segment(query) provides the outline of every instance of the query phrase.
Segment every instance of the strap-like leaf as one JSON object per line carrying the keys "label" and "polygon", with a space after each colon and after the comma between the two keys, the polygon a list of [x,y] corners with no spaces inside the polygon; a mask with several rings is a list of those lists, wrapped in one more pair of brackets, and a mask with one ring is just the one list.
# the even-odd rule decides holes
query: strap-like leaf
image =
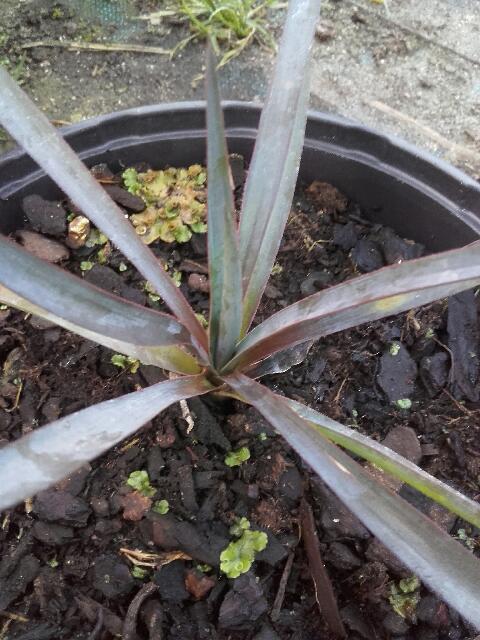
{"label": "strap-like leaf", "polygon": [[201,375],[165,381],[140,391],[134,392],[115,399],[106,401],[55,421],[0,449],[0,510],[10,507],[63,479],[84,464],[100,455],[135,431],[170,405],[180,400],[208,392],[213,388]]}
{"label": "strap-like leaf", "polygon": [[236,224],[227,148],[224,131],[223,114],[221,107],[215,57],[210,46],[208,52],[206,80],[207,100],[207,126],[208,130],[207,147],[208,171],[208,254],[210,281],[210,316],[209,321],[210,353],[214,366],[220,368],[230,359],[240,335],[242,306],[241,274]]}
{"label": "strap-like leaf", "polygon": [[413,487],[430,498],[477,527],[480,527],[480,504],[471,500],[459,492],[429,474],[402,456],[376,441],[355,431],[300,403],[286,398],[289,406],[300,416],[309,422],[311,427],[336,444],[369,461],[392,476]]}
{"label": "strap-like leaf", "polygon": [[278,431],[314,470],[330,488],[364,524],[382,542],[414,573],[426,584],[475,626],[480,627],[480,563],[473,555],[420,512],[397,495],[387,490],[357,463],[323,436],[289,407],[286,400],[243,375],[238,374],[227,379],[235,391],[256,408]]}
{"label": "strap-like leaf", "polygon": [[177,317],[191,331],[203,358],[207,347],[207,336],[190,306],[173,281],[160,266],[154,255],[134,231],[122,212],[93,177],[60,134],[0,65],[0,121],[3,126],[82,211],[123,253],[152,285]]}
{"label": "strap-like leaf", "polygon": [[9,305],[48,319],[65,328],[116,351],[136,358],[145,364],[151,364],[181,373],[200,373],[200,367],[195,358],[181,347],[192,347],[188,331],[171,316],[154,311],[122,299],[85,282],[73,275],[37,258],[14,243],[0,236],[0,300]]}
{"label": "strap-like leaf", "polygon": [[480,281],[480,240],[463,248],[445,252],[387,267],[373,273],[356,278],[308,297],[276,313],[250,332],[239,345],[237,354],[225,369],[231,370],[257,363],[272,354],[295,345],[394,314],[449,296],[478,285]]}
{"label": "strap-like leaf", "polygon": [[243,333],[247,331],[258,305],[273,266],[289,213],[296,183],[303,144],[309,93],[309,76],[310,50],[320,9],[320,0],[290,0],[286,22],[268,98],[261,117],[258,135],[245,188],[240,223],[240,253],[242,266],[244,298]]}

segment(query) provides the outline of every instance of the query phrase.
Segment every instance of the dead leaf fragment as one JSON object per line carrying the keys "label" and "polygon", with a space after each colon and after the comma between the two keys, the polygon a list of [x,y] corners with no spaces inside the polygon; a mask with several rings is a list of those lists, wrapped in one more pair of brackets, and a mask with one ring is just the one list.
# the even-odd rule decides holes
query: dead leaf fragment
{"label": "dead leaf fragment", "polygon": [[187,571],[185,579],[185,585],[188,592],[197,600],[201,600],[206,597],[209,592],[216,585],[216,580],[212,577],[204,574],[194,569]]}
{"label": "dead leaf fragment", "polygon": [[121,503],[124,510],[123,515],[123,520],[134,521],[140,521],[152,505],[152,500],[148,497],[143,495],[137,491],[130,492],[124,496],[122,496]]}

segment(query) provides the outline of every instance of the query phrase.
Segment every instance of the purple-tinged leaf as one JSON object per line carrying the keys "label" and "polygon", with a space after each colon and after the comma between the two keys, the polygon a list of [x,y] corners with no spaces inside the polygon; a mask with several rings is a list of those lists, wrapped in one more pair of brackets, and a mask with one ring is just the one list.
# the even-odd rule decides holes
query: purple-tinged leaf
{"label": "purple-tinged leaf", "polygon": [[257,379],[266,375],[271,375],[279,373],[283,373],[289,370],[293,367],[305,361],[313,344],[313,341],[304,342],[271,355],[254,367],[249,372],[249,377]]}
{"label": "purple-tinged leaf", "polygon": [[308,421],[312,428],[331,441],[340,446],[372,463],[392,476],[411,486],[441,505],[477,527],[480,527],[480,504],[470,499],[446,484],[440,481],[397,453],[385,446],[353,429],[349,428],[298,402],[286,398],[289,406],[301,417]]}
{"label": "purple-tinged leaf", "polygon": [[94,178],[66,142],[61,135],[0,65],[0,122],[42,169],[48,174],[76,205],[122,252],[151,284],[176,316],[189,330],[195,339],[196,347],[202,357],[206,356],[207,336],[190,306],[173,281],[160,266],[155,256],[134,231],[131,225],[118,207]]}
{"label": "purple-tinged leaf", "polygon": [[210,314],[209,323],[210,355],[214,366],[220,368],[229,360],[233,353],[240,334],[242,315],[242,296],[241,273],[232,186],[218,82],[215,57],[210,46],[207,55],[206,89],[207,93],[207,127],[208,131],[207,146],[208,172],[208,256],[210,280]]}
{"label": "purple-tinged leaf", "polygon": [[39,259],[0,235],[0,300],[7,304],[50,320],[65,328],[116,351],[136,358],[145,364],[151,364],[173,371],[192,374],[201,372],[199,364],[186,349],[192,350],[190,334],[174,317],[145,308],[104,291],[59,268]]}
{"label": "purple-tinged leaf", "polygon": [[271,272],[289,214],[297,178],[303,144],[309,93],[309,74],[310,52],[321,4],[321,0],[289,0],[288,12],[269,95],[261,117],[257,139],[245,187],[240,222],[240,251],[243,279],[244,303],[242,333],[246,333],[254,315]]}
{"label": "purple-tinged leaf", "polygon": [[381,485],[355,461],[324,437],[306,421],[290,408],[287,400],[241,374],[236,374],[229,377],[227,381],[235,391],[262,414],[344,503],[380,541],[384,544],[416,575],[430,588],[475,626],[480,627],[480,561],[420,512],[404,500]]}
{"label": "purple-tinged leaf", "polygon": [[224,369],[229,371],[250,366],[277,352],[301,343],[408,310],[457,293],[480,284],[480,240],[465,247],[394,265],[329,288],[295,303],[275,314],[253,329],[238,346],[237,354]]}
{"label": "purple-tinged leaf", "polygon": [[148,388],[106,401],[60,419],[44,427],[37,429],[26,436],[0,449],[0,510],[6,509],[60,481],[87,462],[97,457],[134,432],[170,405],[180,400],[206,393],[213,388],[203,376],[188,376],[159,383]]}

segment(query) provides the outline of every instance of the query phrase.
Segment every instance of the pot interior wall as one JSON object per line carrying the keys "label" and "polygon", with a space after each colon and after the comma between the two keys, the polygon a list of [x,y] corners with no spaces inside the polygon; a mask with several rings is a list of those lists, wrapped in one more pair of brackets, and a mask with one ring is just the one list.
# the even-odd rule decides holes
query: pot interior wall
{"label": "pot interior wall", "polygon": [[[306,182],[317,179],[332,183],[361,206],[370,219],[389,225],[402,235],[426,244],[433,251],[461,246],[480,236],[480,186],[462,173],[409,145],[378,134],[368,129],[332,116],[312,113],[307,129],[307,136],[300,171],[300,180]],[[105,161],[114,171],[142,161],[159,168],[168,165],[178,166],[205,161],[204,111],[202,104],[186,104],[141,108],[97,118],[65,129],[66,138],[88,166]],[[7,233],[23,225],[20,200],[27,195],[35,193],[54,200],[60,192],[26,155],[16,150],[0,158],[0,231]],[[239,103],[227,104],[225,108],[226,122],[230,152],[240,153],[248,159],[251,155],[259,114],[258,107]]]}

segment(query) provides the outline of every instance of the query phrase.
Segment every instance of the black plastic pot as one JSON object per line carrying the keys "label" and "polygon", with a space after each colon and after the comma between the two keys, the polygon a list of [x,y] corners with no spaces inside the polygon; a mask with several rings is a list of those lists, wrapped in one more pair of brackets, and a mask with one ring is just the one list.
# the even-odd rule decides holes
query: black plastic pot
{"label": "black plastic pot", "polygon": [[[339,117],[320,113],[311,113],[308,122],[300,179],[306,182],[319,179],[332,183],[353,200],[359,203],[371,219],[391,226],[402,235],[423,243],[434,251],[463,245],[480,236],[480,185],[466,175],[435,157],[404,142]],[[142,107],[95,118],[63,129],[66,139],[88,165],[106,162],[114,169],[145,161],[156,167],[205,161],[205,119],[203,103],[193,102]],[[0,231],[9,232],[22,225],[19,202],[26,194],[37,193],[55,199],[58,190],[25,153],[17,149],[0,157]],[[228,102],[224,104],[229,150],[249,157],[252,151],[261,107],[247,103]]]}

